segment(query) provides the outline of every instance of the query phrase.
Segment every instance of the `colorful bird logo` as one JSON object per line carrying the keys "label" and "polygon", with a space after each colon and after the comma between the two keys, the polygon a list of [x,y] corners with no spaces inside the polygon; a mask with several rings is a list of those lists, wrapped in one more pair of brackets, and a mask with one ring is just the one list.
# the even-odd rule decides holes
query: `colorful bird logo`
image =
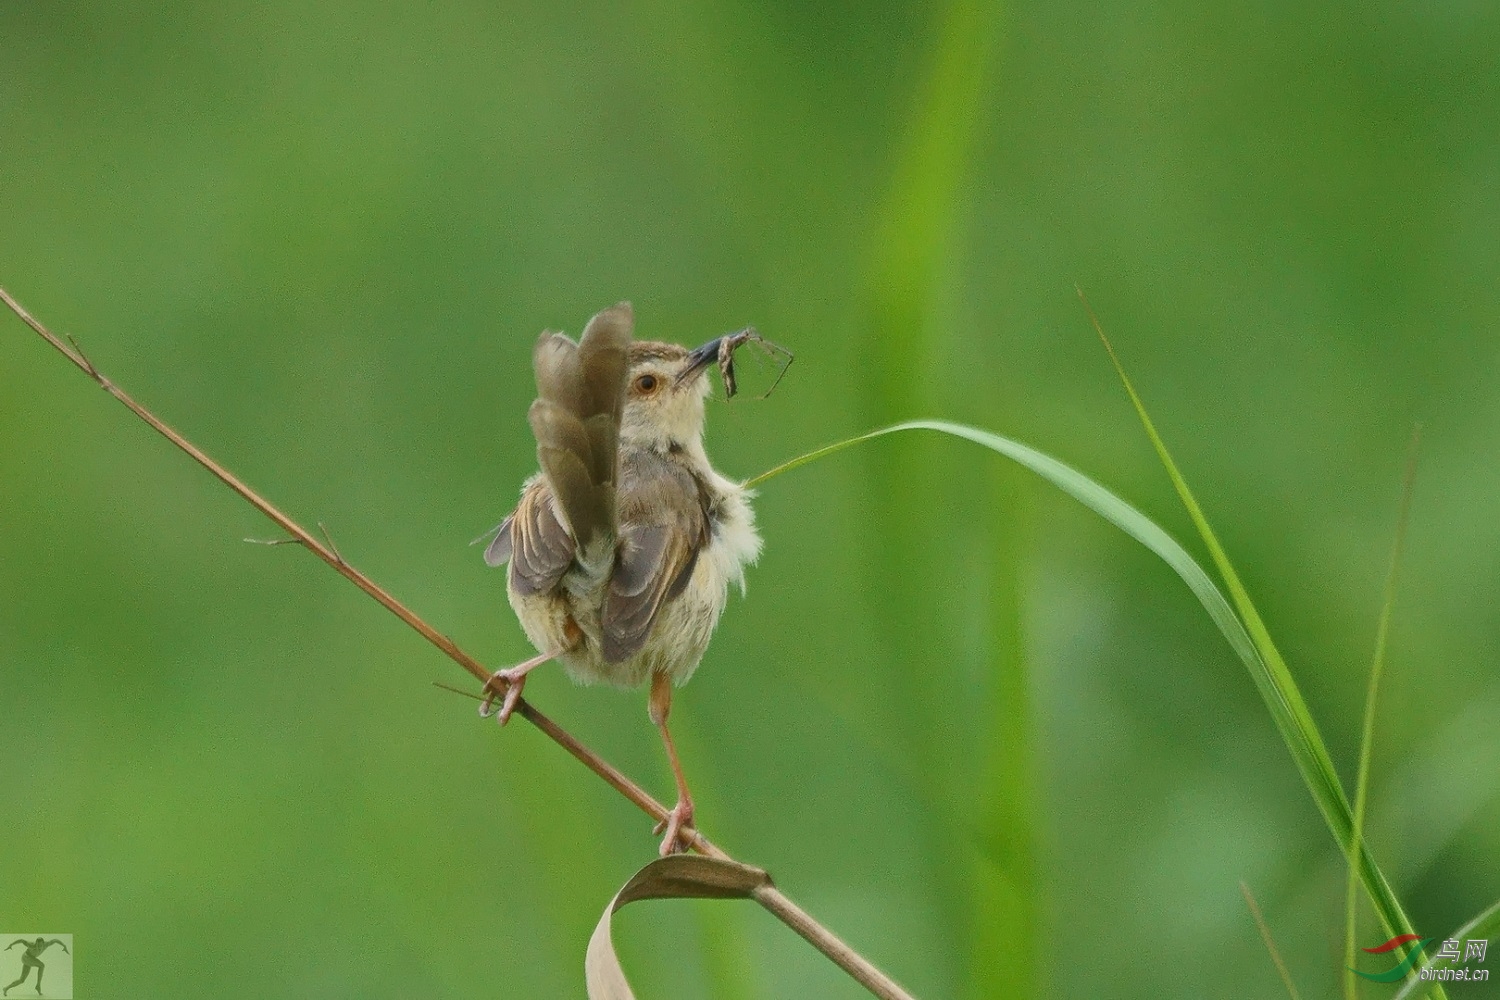
{"label": "colorful bird logo", "polygon": [[1417,933],[1395,936],[1379,946],[1363,949],[1366,953],[1381,954],[1392,952],[1411,942],[1417,942],[1411,951],[1393,968],[1383,973],[1369,973],[1353,970],[1359,975],[1369,980],[1384,983],[1393,983],[1406,976],[1417,961],[1423,957],[1423,949],[1433,938],[1422,938]]}

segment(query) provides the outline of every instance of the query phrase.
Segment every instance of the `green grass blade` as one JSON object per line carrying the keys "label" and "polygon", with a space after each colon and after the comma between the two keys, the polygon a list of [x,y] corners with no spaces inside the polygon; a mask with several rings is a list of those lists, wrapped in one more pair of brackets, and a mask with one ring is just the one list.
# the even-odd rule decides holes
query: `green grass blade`
{"label": "green grass blade", "polygon": [[1239,886],[1269,954],[1291,1000],[1300,1000],[1300,996],[1276,945],[1269,926],[1265,919],[1255,898],[1247,883],[1240,881]]}
{"label": "green grass blade", "polygon": [[926,430],[947,434],[973,442],[1009,458],[1052,483],[1145,546],[1169,565],[1190,588],[1238,655],[1247,662],[1259,658],[1254,644],[1215,582],[1191,554],[1147,516],[1085,474],[1044,453],[1012,439],[965,425],[939,420],[915,420],[873,431],[817,450],[776,467],[748,481],[746,486],[755,486],[778,475],[860,443],[903,431]]}
{"label": "green grass blade", "polygon": [[[1366,695],[1355,793],[1353,829],[1351,841],[1355,851],[1362,847],[1370,763],[1378,692],[1383,672],[1389,627],[1394,602],[1401,554],[1408,526],[1420,431],[1418,426],[1413,432],[1404,476],[1395,536],[1390,556],[1377,628],[1375,647]],[[1355,972],[1359,877],[1357,865],[1350,863],[1346,885],[1345,954],[1344,989],[1346,1000],[1358,1000],[1358,978]]]}
{"label": "green grass blade", "polygon": [[[987,619],[972,636],[985,682],[961,703],[952,697],[963,676],[956,671],[912,690],[899,709],[906,726],[895,726],[889,705],[870,705],[875,725],[886,728],[941,804],[926,823],[935,858],[924,874],[941,884],[939,919],[962,945],[949,954],[964,1000],[1042,992],[1033,956],[1041,889],[1036,876],[1036,831],[1030,782],[1030,702],[1019,599],[1019,546],[988,548]],[[880,426],[932,408],[951,347],[950,325],[942,321],[947,297],[944,278],[966,251],[963,226],[984,128],[994,117],[1004,7],[993,0],[945,0],[922,7],[912,48],[927,50],[914,90],[900,115],[890,177],[882,196],[867,213],[873,224],[865,250],[866,284],[857,300],[862,347],[856,356],[859,426]],[[875,656],[867,666],[876,683],[900,683],[905,665],[926,654],[946,661],[960,655],[960,632],[948,627],[960,614],[928,585],[948,556],[934,536],[933,508],[941,506],[952,471],[940,456],[896,446],[871,456],[871,474],[905,488],[871,497],[858,586],[872,615]],[[990,493],[975,531],[999,537],[1015,520],[1008,495],[998,479],[973,485]],[[920,734],[952,722],[964,734],[956,745],[924,738]],[[902,615],[937,625],[922,637],[903,623]]]}
{"label": "green grass blade", "polygon": [[[1297,684],[1231,562],[1154,425],[1142,401],[1091,308],[1088,312],[1149,438],[1221,576],[1253,642],[1255,655],[1246,661],[1307,786],[1337,843],[1353,865],[1357,864],[1361,880],[1384,929],[1393,936],[1414,931],[1391,886],[1369,852],[1367,845],[1353,843],[1353,812],[1324,741]],[[1447,1000],[1441,987],[1434,986],[1432,995],[1439,1000]]]}
{"label": "green grass blade", "polygon": [[[821,448],[786,462],[746,482],[753,487],[784,473],[863,442],[906,431],[925,430],[951,435],[978,444],[1014,461],[1052,483],[1156,554],[1186,583],[1250,673],[1319,808],[1341,848],[1358,857],[1360,877],[1388,934],[1412,933],[1411,924],[1389,884],[1365,845],[1352,851],[1353,811],[1333,768],[1331,758],[1297,686],[1205,518],[1161,444],[1159,450],[1209,548],[1251,627],[1247,626],[1209,574],[1185,548],[1143,513],[1090,477],[1051,456],[1012,439],[972,427],[942,420],[914,420],[886,427]],[[1154,442],[1161,442],[1142,406],[1139,411]],[[1434,987],[1434,997],[1445,997],[1440,987]]]}
{"label": "green grass blade", "polygon": [[[1500,936],[1500,901],[1497,902],[1448,936],[1449,938],[1466,939],[1476,938],[1489,939]],[[1432,991],[1430,995],[1437,996],[1442,991],[1440,986],[1414,978],[1409,980],[1392,1000],[1414,1000],[1426,989]],[[1445,961],[1431,963],[1428,968],[1446,967],[1453,963]]]}

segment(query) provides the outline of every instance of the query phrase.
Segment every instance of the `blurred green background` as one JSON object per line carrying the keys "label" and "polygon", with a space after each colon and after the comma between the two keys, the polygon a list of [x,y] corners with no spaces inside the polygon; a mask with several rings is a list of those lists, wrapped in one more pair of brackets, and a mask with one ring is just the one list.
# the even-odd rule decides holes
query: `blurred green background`
{"label": "blurred green background", "polygon": [[[1085,288],[1245,577],[1350,779],[1406,440],[1418,419],[1426,434],[1375,747],[1369,839],[1422,933],[1442,936],[1500,896],[1500,380],[1500,10],[1488,4],[890,4],[368,5],[5,3],[0,18],[0,282],[53,328],[74,333],[102,370],[304,523],[326,522],[343,554],[490,665],[505,666],[530,651],[471,538],[499,520],[535,464],[525,414],[534,336],[632,298],[640,335],[692,344],[751,322],[798,357],[775,396],[710,405],[709,447],[722,469],[744,477],[834,438],[913,415],[957,418],[1022,438],[1101,478],[1189,543],[1191,531],[1074,296]],[[1246,674],[1184,586],[1150,555],[1049,487],[968,444],[918,436],[873,444],[766,483],[758,507],[767,550],[673,714],[706,834],[753,864],[922,997],[1284,997],[1236,884],[1254,888],[1304,996],[1333,996],[1341,963],[1343,869],[1337,852]],[[524,723],[500,731],[430,682],[468,679],[391,616],[303,552],[244,545],[275,531],[6,315],[0,317],[0,928],[72,931],[80,996],[581,996],[584,943],[606,901],[656,847],[642,816]],[[858,987],[750,903],[639,903],[616,922],[624,964],[645,997],[862,997]],[[547,668],[527,688],[536,703],[662,797],[671,787],[640,693],[576,688]],[[1362,945],[1387,937],[1365,916]]]}

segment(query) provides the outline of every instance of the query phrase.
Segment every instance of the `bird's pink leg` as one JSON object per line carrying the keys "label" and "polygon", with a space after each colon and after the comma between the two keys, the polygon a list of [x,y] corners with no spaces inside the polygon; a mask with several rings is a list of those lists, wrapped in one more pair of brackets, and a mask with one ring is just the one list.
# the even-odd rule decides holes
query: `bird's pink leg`
{"label": "bird's pink leg", "polygon": [[672,768],[677,788],[678,799],[668,816],[655,827],[654,833],[666,832],[660,848],[661,856],[687,851],[690,842],[683,834],[693,829],[694,807],[678,755],[667,724],[672,692],[670,680],[665,674],[655,673],[652,678],[649,706],[651,720],[659,730]]}
{"label": "bird's pink leg", "polygon": [[496,697],[503,693],[503,700],[499,712],[495,714],[499,724],[504,725],[509,719],[521,697],[527,673],[555,657],[556,653],[542,653],[511,668],[496,671],[485,684],[482,690],[485,697],[479,708],[480,717],[489,717]]}

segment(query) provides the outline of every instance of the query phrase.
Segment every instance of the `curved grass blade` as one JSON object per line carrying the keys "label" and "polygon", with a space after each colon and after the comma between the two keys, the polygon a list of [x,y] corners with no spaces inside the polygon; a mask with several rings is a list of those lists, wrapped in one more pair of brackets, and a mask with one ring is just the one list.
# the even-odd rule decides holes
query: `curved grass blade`
{"label": "curved grass blade", "polygon": [[971,441],[1016,461],[1073,497],[1155,553],[1187,584],[1248,670],[1340,848],[1359,858],[1360,877],[1383,923],[1391,934],[1411,932],[1411,925],[1385,877],[1364,844],[1356,852],[1350,849],[1353,820],[1350,805],[1338,780],[1328,750],[1292,676],[1218,542],[1141,406],[1138,410],[1195,522],[1250,627],[1245,623],[1211,577],[1186,549],[1143,513],[1077,469],[1018,441],[965,425],[939,420],[915,420],[872,431],[819,449],[789,461],[747,481],[746,486],[755,486],[783,473],[863,442],[896,433],[915,430],[935,431]]}
{"label": "curved grass blade", "polygon": [[[1420,425],[1414,431],[1409,447],[1396,530],[1386,577],[1371,669],[1367,688],[1355,792],[1351,841],[1356,851],[1363,845],[1364,824],[1378,691],[1383,673],[1389,626],[1394,602],[1401,555],[1408,526],[1420,433]],[[1355,961],[1359,875],[1357,865],[1349,864],[1346,888],[1345,962],[1344,989],[1346,1000],[1357,1000],[1358,991]]]}
{"label": "curved grass blade", "polygon": [[1044,478],[1129,535],[1167,563],[1190,588],[1238,655],[1248,663],[1259,658],[1255,647],[1235,613],[1207,572],[1180,544],[1144,514],[1088,476],[1053,457],[1012,439],[965,425],[939,420],[915,420],[887,427],[821,448],[774,468],[747,481],[746,487],[753,487],[773,477],[862,442],[895,433],[914,430],[936,431],[973,442],[1007,457]]}
{"label": "curved grass blade", "polygon": [[[1451,934],[1448,938],[1461,939],[1488,939],[1500,936],[1500,900]],[[1413,977],[1396,995],[1392,1000],[1413,1000],[1421,995],[1424,989],[1432,991],[1431,995],[1436,996],[1442,988],[1436,984]],[[1443,959],[1432,962],[1427,968],[1436,969],[1453,965],[1450,960]]]}
{"label": "curved grass blade", "polygon": [[672,898],[707,898],[716,899],[749,898],[755,890],[770,883],[770,876],[764,870],[722,859],[692,855],[674,855],[649,863],[628,880],[607,907],[589,941],[585,963],[588,1000],[636,1000],[615,953],[612,940],[612,916],[622,907],[637,900]]}
{"label": "curved grass blade", "polygon": [[[1255,659],[1246,661],[1259,688],[1317,806],[1350,864],[1358,866],[1360,877],[1386,932],[1392,935],[1413,933],[1412,925],[1390,885],[1364,844],[1355,842],[1353,812],[1319,729],[1286,663],[1226,553],[1172,457],[1099,322],[1080,290],[1079,294],[1154,449],[1226,585],[1234,606],[1254,644]],[[1439,1000],[1447,1000],[1444,991],[1435,985],[1432,995]]]}

